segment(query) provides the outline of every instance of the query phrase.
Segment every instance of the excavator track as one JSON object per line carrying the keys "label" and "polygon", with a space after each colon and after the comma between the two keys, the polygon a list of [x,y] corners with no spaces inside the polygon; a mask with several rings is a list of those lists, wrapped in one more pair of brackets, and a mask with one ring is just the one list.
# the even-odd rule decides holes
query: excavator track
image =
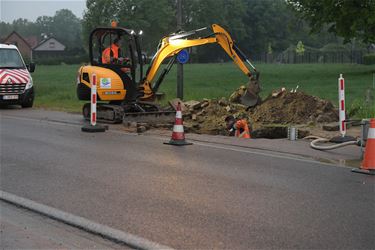
{"label": "excavator track", "polygon": [[164,110],[158,105],[153,102],[142,101],[138,101],[135,103],[130,105],[124,106],[125,112],[123,116],[123,123],[135,122],[144,123],[159,124],[173,122],[175,118],[175,111]]}
{"label": "excavator track", "polygon": [[[124,122],[154,123],[157,124],[173,122],[175,117],[175,111],[166,110],[162,110],[159,106],[154,103],[150,102],[138,102],[131,104],[119,105],[105,104],[97,103],[97,122],[102,123],[116,124]],[[86,120],[90,120],[90,110],[91,106],[90,103],[86,103],[83,108],[83,115]]]}
{"label": "excavator track", "polygon": [[[124,110],[122,106],[116,105],[106,104],[102,104],[98,103],[97,106],[97,122],[102,123],[108,123],[112,124],[121,123],[124,115]],[[91,107],[90,103],[86,103],[83,107],[83,115],[86,120],[90,120],[90,117]]]}
{"label": "excavator track", "polygon": [[128,113],[124,113],[123,120],[124,124],[126,122],[131,122],[148,123],[157,124],[170,123],[174,121],[175,117],[175,111],[153,111],[149,112],[140,112]]}

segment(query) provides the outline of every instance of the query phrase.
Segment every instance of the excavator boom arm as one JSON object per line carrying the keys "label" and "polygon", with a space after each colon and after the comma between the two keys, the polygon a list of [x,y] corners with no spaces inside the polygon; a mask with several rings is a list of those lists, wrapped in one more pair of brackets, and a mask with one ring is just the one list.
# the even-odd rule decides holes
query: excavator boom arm
{"label": "excavator boom arm", "polygon": [[256,71],[255,67],[254,67],[246,57],[238,48],[235,44],[228,32],[223,28],[216,24],[212,25],[213,34],[209,37],[205,38],[189,39],[183,39],[178,35],[176,36],[166,37],[162,39],[160,46],[152,61],[145,78],[143,83],[144,95],[143,99],[146,99],[153,95],[157,88],[160,84],[160,81],[156,88],[152,88],[151,85],[160,67],[165,59],[171,57],[175,56],[183,49],[192,47],[205,45],[207,44],[218,43],[230,57],[233,61],[246,76],[251,77],[252,73],[246,65],[245,62],[249,64],[254,71]]}

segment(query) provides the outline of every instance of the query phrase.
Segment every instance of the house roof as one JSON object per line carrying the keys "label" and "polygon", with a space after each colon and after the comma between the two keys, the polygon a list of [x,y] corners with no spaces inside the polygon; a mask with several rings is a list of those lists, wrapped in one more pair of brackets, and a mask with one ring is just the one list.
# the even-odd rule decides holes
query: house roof
{"label": "house roof", "polygon": [[63,46],[66,47],[66,46],[54,37],[52,36],[43,40],[39,42],[37,36],[32,36],[25,38],[15,31],[12,31],[10,34],[2,39],[0,39],[0,43],[1,42],[5,43],[13,34],[26,43],[26,44],[30,49],[34,50],[50,40],[53,39],[55,40]]}
{"label": "house roof", "polygon": [[19,34],[15,31],[12,31],[7,37],[2,40],[4,42],[8,39],[14,34],[17,36],[27,44],[30,49],[32,49],[32,46],[27,42],[29,41],[27,41]]}
{"label": "house roof", "polygon": [[56,40],[56,41],[65,47],[66,47],[65,45],[55,38],[55,37],[52,36],[48,38],[41,41],[37,46],[33,47],[33,50],[35,50],[39,47],[43,45],[45,43],[52,39]]}
{"label": "house roof", "polygon": [[32,48],[36,47],[37,46],[39,42],[38,41],[38,37],[36,36],[29,36],[31,37],[26,37],[25,39]]}

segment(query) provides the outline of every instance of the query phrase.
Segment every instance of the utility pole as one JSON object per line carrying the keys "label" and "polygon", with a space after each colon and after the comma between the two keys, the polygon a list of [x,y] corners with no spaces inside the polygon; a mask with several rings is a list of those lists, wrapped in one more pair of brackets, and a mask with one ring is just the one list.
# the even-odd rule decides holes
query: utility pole
{"label": "utility pole", "polygon": [[[178,62],[177,65],[177,98],[180,98],[182,101],[183,99],[183,64]],[[177,0],[177,30],[182,30],[182,0]]]}

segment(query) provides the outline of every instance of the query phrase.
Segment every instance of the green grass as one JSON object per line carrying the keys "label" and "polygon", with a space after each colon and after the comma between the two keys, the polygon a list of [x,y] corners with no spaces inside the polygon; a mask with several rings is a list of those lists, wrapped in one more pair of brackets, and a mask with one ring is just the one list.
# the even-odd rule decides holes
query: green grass
{"label": "green grass", "polygon": [[34,103],[34,107],[75,112],[81,110],[83,103],[77,99],[76,92],[76,78],[79,65],[53,65],[53,66],[37,65],[35,73],[32,74],[36,95]]}
{"label": "green grass", "polygon": [[[323,98],[332,100],[336,105],[337,101],[337,79],[340,73],[344,74],[346,82],[346,89],[347,107],[349,107],[356,101],[358,102],[364,99],[366,89],[372,88],[372,74],[375,73],[375,66],[371,66],[346,64],[291,64],[287,65],[283,64],[261,64],[256,66],[261,73],[262,97],[266,96],[274,89],[285,87],[288,89],[294,88],[299,84],[299,90]],[[184,65],[184,92],[185,100],[195,99],[227,97],[237,88],[247,82],[247,78],[233,63],[225,63],[223,64],[190,64]],[[35,106],[40,107],[60,110],[77,111],[81,110],[82,102],[78,101],[75,90],[76,73],[80,65],[63,65],[61,66],[38,66],[33,76],[37,93],[36,95]],[[166,99],[173,99],[176,95],[176,67],[173,68],[162,84],[160,91],[166,93]]]}

